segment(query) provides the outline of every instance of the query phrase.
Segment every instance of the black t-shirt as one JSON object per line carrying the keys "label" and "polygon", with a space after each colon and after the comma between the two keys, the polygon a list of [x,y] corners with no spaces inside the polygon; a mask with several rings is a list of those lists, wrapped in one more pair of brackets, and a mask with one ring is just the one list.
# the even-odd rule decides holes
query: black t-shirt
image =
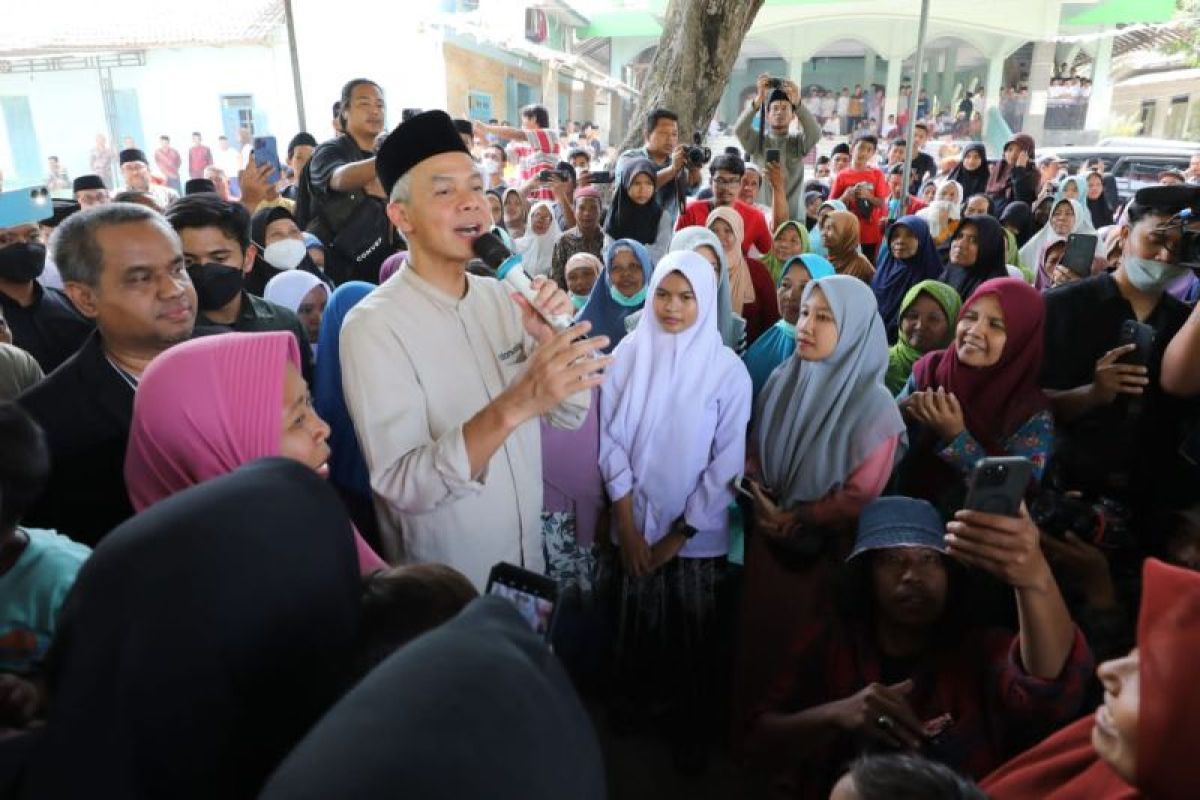
{"label": "black t-shirt", "polygon": [[94,329],[94,323],[81,315],[62,291],[52,288],[45,288],[34,281],[34,301],[29,307],[24,307],[4,293],[0,291],[0,306],[12,332],[14,345],[30,353],[47,375],[76,352]]}
{"label": "black t-shirt", "polygon": [[[1090,491],[1145,507],[1148,502],[1164,502],[1171,505],[1197,496],[1194,471],[1178,454],[1186,426],[1197,417],[1198,403],[1164,394],[1159,383],[1163,350],[1187,319],[1189,308],[1166,293],[1145,322],[1156,330],[1155,346],[1149,366],[1150,387],[1140,400],[1140,412],[1125,395],[1066,424],[1058,423],[1052,473],[1059,479],[1061,488]],[[1137,318],[1111,275],[1102,274],[1046,292],[1045,356],[1041,377],[1042,387],[1052,390],[1068,390],[1093,382],[1096,361],[1118,345],[1122,323]]]}

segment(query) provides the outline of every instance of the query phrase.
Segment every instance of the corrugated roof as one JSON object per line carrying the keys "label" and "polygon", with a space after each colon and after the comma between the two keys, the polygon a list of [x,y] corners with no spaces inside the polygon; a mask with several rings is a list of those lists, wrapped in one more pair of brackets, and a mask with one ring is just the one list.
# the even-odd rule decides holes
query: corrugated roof
{"label": "corrugated roof", "polygon": [[57,0],[51,13],[10,16],[0,28],[0,56],[15,57],[169,47],[204,46],[266,42],[284,21],[283,0],[206,0],[202,5],[178,0],[123,0],[117,5],[93,0]]}

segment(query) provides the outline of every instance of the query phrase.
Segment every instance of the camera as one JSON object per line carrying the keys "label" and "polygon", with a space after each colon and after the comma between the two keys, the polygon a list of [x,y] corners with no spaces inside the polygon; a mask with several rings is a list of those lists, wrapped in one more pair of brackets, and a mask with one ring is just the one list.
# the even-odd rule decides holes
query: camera
{"label": "camera", "polygon": [[1043,490],[1030,508],[1031,517],[1040,529],[1048,535],[1063,539],[1069,532],[1084,541],[1106,550],[1130,550],[1136,548],[1137,542],[1130,525],[1132,515],[1129,509],[1119,502],[1103,497],[1093,501],[1052,490]]}
{"label": "camera", "polygon": [[560,181],[569,182],[574,178],[574,174],[567,175],[564,171],[555,169],[556,170],[543,170],[538,173],[538,180],[542,182],[547,182]]}
{"label": "camera", "polygon": [[783,82],[782,78],[775,77],[771,77],[767,79],[766,85],[769,90],[773,90],[782,88]]}
{"label": "camera", "polygon": [[702,138],[701,133],[697,132],[693,134],[693,144],[687,148],[686,153],[689,164],[694,167],[701,167],[711,159],[711,149],[702,145]]}
{"label": "camera", "polygon": [[1180,266],[1191,270],[1200,276],[1200,231],[1193,228],[1200,223],[1200,214],[1197,209],[1188,208],[1173,217],[1169,225],[1179,225],[1181,237],[1178,249]]}

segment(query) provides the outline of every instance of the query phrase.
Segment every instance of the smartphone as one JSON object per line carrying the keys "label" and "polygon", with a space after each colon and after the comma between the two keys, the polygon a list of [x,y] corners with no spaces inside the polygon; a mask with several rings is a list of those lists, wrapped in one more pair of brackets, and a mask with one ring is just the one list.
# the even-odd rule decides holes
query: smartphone
{"label": "smartphone", "polygon": [[27,187],[0,193],[0,229],[37,222],[53,216],[53,208],[49,194],[45,187]]}
{"label": "smartphone", "polygon": [[557,180],[561,180],[561,177],[556,170],[543,170],[538,173],[538,180],[545,183]]}
{"label": "smartphone", "polygon": [[557,597],[557,583],[548,577],[505,562],[499,562],[491,569],[484,594],[501,596],[511,601],[532,629],[547,641],[551,640],[556,619]]}
{"label": "smartphone", "polygon": [[1082,278],[1090,277],[1092,271],[1092,264],[1095,256],[1098,238],[1095,234],[1085,234],[1073,233],[1068,236],[1065,250],[1060,260],[1061,264]]}
{"label": "smartphone", "polygon": [[612,171],[596,171],[594,172],[589,172],[589,182],[592,184],[613,184],[614,178]]}
{"label": "smartphone", "polygon": [[778,149],[771,148],[773,149],[767,149],[765,155],[765,160],[767,164],[780,162],[781,158],[781,151]]}
{"label": "smartphone", "polygon": [[976,464],[969,477],[967,497],[963,508],[994,514],[1016,517],[1032,476],[1033,466],[1029,460],[1021,457],[986,457]]}
{"label": "smartphone", "polygon": [[271,165],[272,171],[268,177],[268,181],[273,185],[280,180],[281,172],[281,166],[278,155],[276,138],[272,136],[254,137],[253,144],[253,155],[256,166]]}
{"label": "smartphone", "polygon": [[1122,325],[1119,336],[1118,346],[1135,345],[1135,349],[1119,358],[1121,363],[1135,364],[1146,366],[1150,363],[1153,351],[1155,339],[1155,331],[1150,325],[1134,320],[1125,320]]}

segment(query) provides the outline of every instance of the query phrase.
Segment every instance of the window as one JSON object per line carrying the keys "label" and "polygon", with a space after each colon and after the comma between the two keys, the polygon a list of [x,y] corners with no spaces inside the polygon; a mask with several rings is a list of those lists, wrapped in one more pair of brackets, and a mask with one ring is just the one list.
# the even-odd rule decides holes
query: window
{"label": "window", "polygon": [[1164,124],[1163,137],[1173,139],[1182,138],[1187,116],[1188,96],[1184,95],[1171,98]]}
{"label": "window", "polygon": [[255,124],[252,95],[222,95],[220,99],[221,111],[224,132],[232,144],[238,142],[238,129],[242,127],[248,128],[253,136],[255,132]]}
{"label": "window", "polygon": [[1142,125],[1141,134],[1148,136],[1153,133],[1156,101],[1151,100],[1149,101],[1143,101],[1141,105],[1140,120]]}

